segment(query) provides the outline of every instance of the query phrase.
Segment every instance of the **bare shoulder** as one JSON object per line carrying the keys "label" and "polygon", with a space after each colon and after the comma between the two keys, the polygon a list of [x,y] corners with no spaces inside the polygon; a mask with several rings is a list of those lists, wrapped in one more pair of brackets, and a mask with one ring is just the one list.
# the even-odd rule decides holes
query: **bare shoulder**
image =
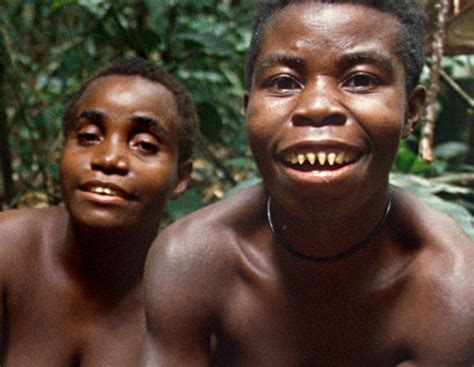
{"label": "bare shoulder", "polygon": [[452,276],[444,278],[454,280],[456,276],[463,277],[467,275],[474,275],[474,243],[456,222],[450,217],[416,198],[411,194],[400,189],[395,189],[395,201],[397,223],[395,224],[398,230],[402,234],[401,238],[409,239],[420,248],[420,260],[423,260],[424,269],[429,272],[433,271],[438,274],[445,272],[453,272]]}
{"label": "bare shoulder", "polygon": [[181,259],[188,258],[194,260],[193,256],[205,253],[214,257],[232,253],[232,245],[246,235],[247,231],[255,222],[253,218],[258,201],[264,202],[263,189],[259,185],[239,192],[232,196],[194,212],[167,227],[158,237],[152,247],[151,258],[155,259],[154,253],[158,254],[160,259],[168,259],[173,256]]}
{"label": "bare shoulder", "polygon": [[428,244],[435,248],[455,247],[460,251],[472,252],[474,248],[474,243],[456,222],[448,215],[432,207],[420,200],[410,193],[404,190],[397,188],[393,188],[396,208],[400,226],[404,231],[408,231],[417,237],[419,241]]}
{"label": "bare shoulder", "polygon": [[474,288],[471,283],[474,278],[474,243],[452,218],[427,205],[406,192],[397,189],[396,197],[400,215],[400,231],[405,231],[409,233],[405,238],[411,238],[419,249],[417,258],[411,269],[410,276],[415,286],[415,292],[420,298],[420,305],[427,301],[423,317],[433,317],[433,324],[437,323],[440,339],[450,339],[453,343],[460,338],[465,342],[456,344],[458,347],[474,345]]}
{"label": "bare shoulder", "polygon": [[[157,287],[163,293],[169,286],[175,289],[179,288],[183,293],[190,292],[195,296],[196,289],[199,289],[199,295],[206,299],[212,294],[213,298],[218,298],[218,293],[228,285],[236,271],[235,267],[242,241],[255,223],[255,206],[257,201],[264,203],[263,187],[257,186],[239,192],[232,196],[194,212],[169,226],[160,234],[150,250],[147,261],[145,278],[147,289],[153,288],[153,294],[158,294]],[[168,293],[174,292],[170,288]]]}
{"label": "bare shoulder", "polygon": [[17,209],[5,211],[0,213],[0,261],[2,264],[2,268],[5,268],[7,263],[14,261],[18,262],[19,259],[26,257],[30,258],[34,255],[35,251],[39,250],[41,244],[51,242],[59,231],[59,225],[64,223],[67,213],[65,209],[57,207],[33,209]]}
{"label": "bare shoulder", "polygon": [[239,261],[243,244],[254,229],[258,215],[256,208],[260,207],[260,216],[264,208],[265,196],[262,186],[258,186],[240,192],[229,198],[195,212],[171,225],[160,234],[150,250],[145,268],[144,288],[147,325],[147,337],[146,360],[155,360],[155,365],[210,365],[211,337],[216,331],[223,316],[223,311],[235,298],[234,290],[239,278]]}

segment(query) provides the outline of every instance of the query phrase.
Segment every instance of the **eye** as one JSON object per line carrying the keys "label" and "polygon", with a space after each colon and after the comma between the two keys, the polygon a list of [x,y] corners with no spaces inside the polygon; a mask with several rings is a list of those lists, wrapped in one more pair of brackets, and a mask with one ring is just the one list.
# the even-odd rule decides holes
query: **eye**
{"label": "eye", "polygon": [[279,93],[283,93],[301,89],[301,84],[294,78],[288,75],[281,75],[275,77],[271,79],[265,83],[265,87],[275,92]]}
{"label": "eye", "polygon": [[355,92],[364,92],[369,91],[373,88],[381,84],[381,79],[373,75],[365,73],[357,73],[350,76],[349,78],[345,80],[343,85],[345,88]]}
{"label": "eye", "polygon": [[153,155],[159,152],[159,144],[157,140],[154,136],[147,134],[138,134],[132,139],[131,144],[132,149],[133,149],[144,155]]}
{"label": "eye", "polygon": [[77,132],[76,137],[79,144],[79,145],[84,146],[92,145],[93,144],[100,141],[100,131],[97,127],[93,126],[85,126],[87,127],[80,128]]}
{"label": "eye", "polygon": [[147,142],[140,142],[139,144],[139,148],[141,152],[152,154],[154,154],[158,152],[158,145]]}

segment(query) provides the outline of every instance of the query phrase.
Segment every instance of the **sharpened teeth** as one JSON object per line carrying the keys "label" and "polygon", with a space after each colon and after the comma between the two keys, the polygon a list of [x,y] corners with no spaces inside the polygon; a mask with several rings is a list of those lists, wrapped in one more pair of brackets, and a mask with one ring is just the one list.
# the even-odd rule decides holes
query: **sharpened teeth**
{"label": "sharpened teeth", "polygon": [[326,160],[327,154],[323,152],[319,152],[317,155],[318,159],[318,162],[323,166],[325,164]]}
{"label": "sharpened teeth", "polygon": [[306,159],[304,154],[298,154],[298,162],[301,166],[305,161],[305,159]]}
{"label": "sharpened teeth", "polygon": [[341,152],[340,154],[339,152],[336,158],[336,162],[337,164],[341,164],[344,163],[345,154]]}
{"label": "sharpened teeth", "polygon": [[294,165],[302,165],[306,163],[310,165],[318,164],[321,166],[329,165],[330,166],[347,164],[352,162],[356,159],[353,153],[345,152],[328,152],[320,151],[318,152],[294,153],[290,153],[284,157],[285,161]]}
{"label": "sharpened teeth", "polygon": [[335,162],[336,158],[336,154],[334,153],[330,153],[327,155],[327,159],[330,166],[333,166]]}
{"label": "sharpened teeth", "polygon": [[314,164],[316,161],[316,154],[312,153],[308,153],[307,152],[306,157],[308,161],[311,165],[315,165]]}

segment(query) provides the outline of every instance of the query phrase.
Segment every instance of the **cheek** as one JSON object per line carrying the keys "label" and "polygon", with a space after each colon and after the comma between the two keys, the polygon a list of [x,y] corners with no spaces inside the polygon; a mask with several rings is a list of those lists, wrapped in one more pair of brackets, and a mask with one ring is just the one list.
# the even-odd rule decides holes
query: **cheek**
{"label": "cheek", "polygon": [[62,198],[63,201],[68,210],[71,210],[70,206],[70,202],[72,199],[74,190],[73,189],[74,176],[73,175],[75,171],[74,166],[71,161],[70,156],[66,153],[65,155],[64,152],[59,162],[60,178],[60,183]]}
{"label": "cheek", "polygon": [[357,120],[360,121],[366,131],[370,135],[372,142],[379,145],[390,144],[392,140],[398,141],[400,137],[406,112],[406,109],[403,103],[400,103],[401,99],[397,98],[386,98],[372,99],[369,101],[363,101],[355,106],[352,110]]}
{"label": "cheek", "polygon": [[151,201],[158,201],[165,200],[173,190],[177,179],[177,169],[176,165],[169,162],[163,162],[158,165],[149,165],[144,167],[138,172],[136,174],[139,178],[141,175],[140,183],[149,196]]}
{"label": "cheek", "polygon": [[63,147],[60,162],[60,170],[66,172],[75,171],[82,168],[87,167],[90,162],[91,154],[90,149],[86,150],[78,146],[73,143],[62,146]]}
{"label": "cheek", "polygon": [[[258,97],[252,99],[249,103],[246,113],[246,127],[250,144],[260,144],[270,139],[281,122],[281,117],[278,108],[275,108],[274,104],[264,103],[263,99],[258,99]],[[261,102],[252,102],[257,100]]]}

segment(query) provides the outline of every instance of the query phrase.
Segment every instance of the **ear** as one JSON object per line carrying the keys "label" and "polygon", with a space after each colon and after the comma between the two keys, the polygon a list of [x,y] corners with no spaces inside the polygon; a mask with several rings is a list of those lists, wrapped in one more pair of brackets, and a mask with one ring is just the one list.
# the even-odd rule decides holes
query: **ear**
{"label": "ear", "polygon": [[421,85],[417,85],[412,91],[408,99],[406,116],[404,124],[402,131],[402,137],[405,138],[412,132],[423,112],[426,95],[426,89]]}
{"label": "ear", "polygon": [[172,200],[179,198],[186,190],[190,182],[191,178],[192,167],[193,165],[191,159],[183,162],[179,163],[178,170],[177,182],[170,198]]}

